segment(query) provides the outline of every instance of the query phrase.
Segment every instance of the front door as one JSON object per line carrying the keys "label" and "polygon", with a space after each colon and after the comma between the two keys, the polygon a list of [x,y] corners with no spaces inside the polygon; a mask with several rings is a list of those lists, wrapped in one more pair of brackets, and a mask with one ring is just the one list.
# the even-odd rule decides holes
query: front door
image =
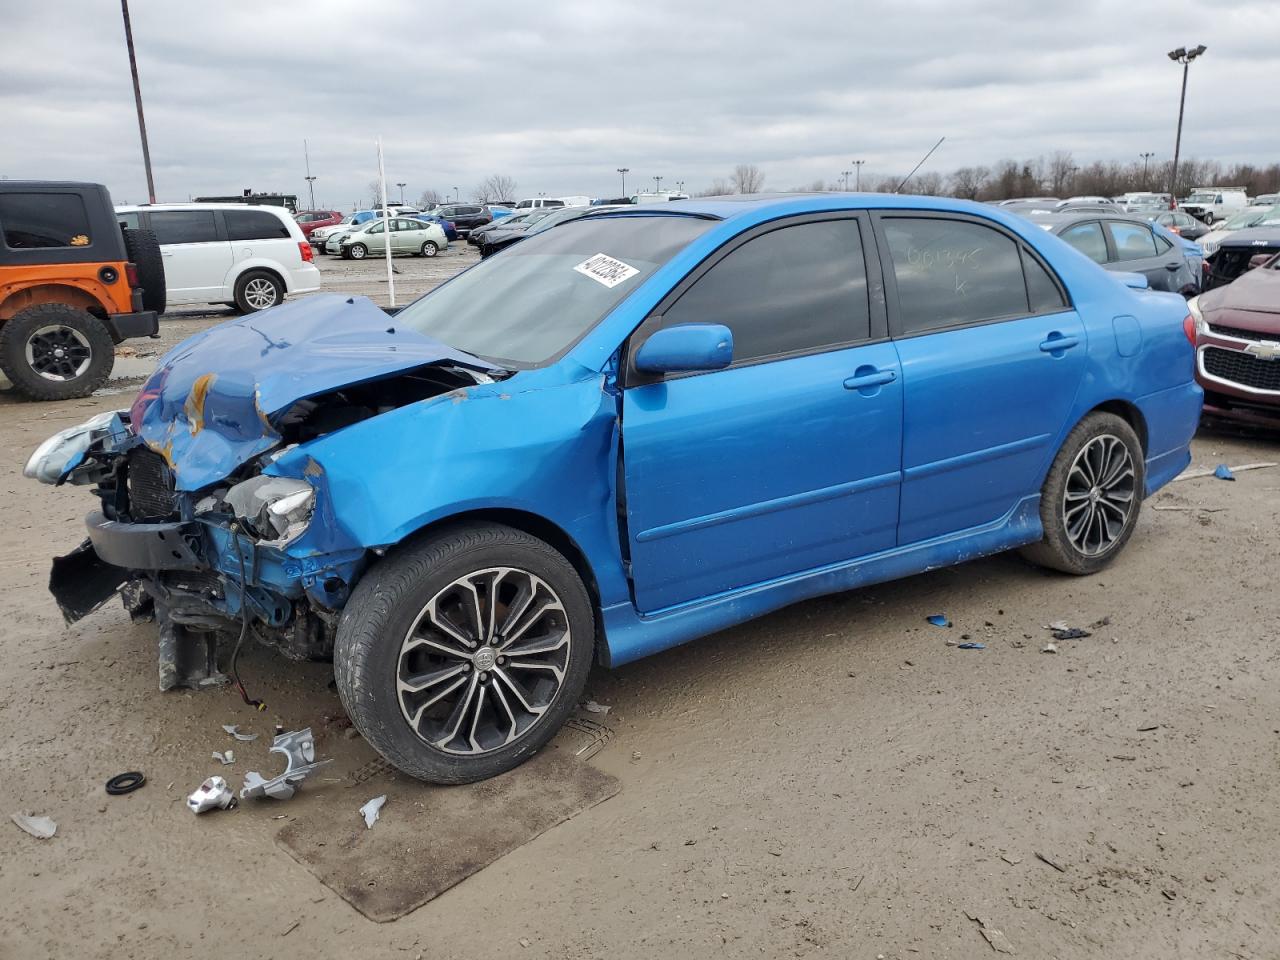
{"label": "front door", "polygon": [[899,544],[912,544],[1000,520],[1026,498],[1036,494],[1074,401],[1083,372],[1087,346],[1083,322],[1070,305],[1064,288],[1042,260],[1015,236],[980,220],[959,215],[883,214],[876,217],[882,249],[892,266],[886,272],[890,324],[901,360],[904,390],[903,469]]}
{"label": "front door", "polygon": [[902,395],[899,365],[893,344],[884,339],[882,285],[869,281],[864,249],[870,221],[854,215],[817,217],[759,228],[734,241],[680,286],[632,338],[632,353],[652,329],[694,322],[723,323],[734,333],[734,361],[726,370],[640,382],[628,374],[622,417],[623,495],[634,595],[639,610],[650,612],[892,548],[898,508]]}
{"label": "front door", "polygon": [[166,281],[168,303],[175,304],[213,302],[223,298],[225,281],[232,264],[231,245],[218,229],[215,212],[211,210],[153,210],[148,213],[150,224],[160,246]]}

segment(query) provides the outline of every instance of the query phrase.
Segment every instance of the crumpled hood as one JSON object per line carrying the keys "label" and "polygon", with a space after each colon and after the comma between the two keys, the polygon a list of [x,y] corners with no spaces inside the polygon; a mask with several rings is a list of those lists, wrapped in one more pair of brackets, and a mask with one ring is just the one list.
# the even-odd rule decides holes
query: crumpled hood
{"label": "crumpled hood", "polygon": [[271,418],[289,409],[298,400],[435,363],[449,363],[481,371],[496,370],[495,366],[404,327],[366,298],[322,293],[218,325],[183,342],[164,355],[134,402],[131,422],[145,444],[164,456],[175,476],[177,489],[192,492],[224,478],[242,464],[277,445],[282,440]]}

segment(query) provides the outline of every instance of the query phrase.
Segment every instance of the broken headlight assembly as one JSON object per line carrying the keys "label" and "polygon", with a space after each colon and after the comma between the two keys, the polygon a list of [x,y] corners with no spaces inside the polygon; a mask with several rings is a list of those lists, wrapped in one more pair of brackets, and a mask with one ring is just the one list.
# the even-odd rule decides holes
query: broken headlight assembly
{"label": "broken headlight assembly", "polygon": [[[112,428],[118,417],[117,412],[107,412],[96,416],[77,426],[58,432],[40,444],[31,456],[24,468],[24,476],[48,484],[57,484],[71,471],[81,464],[90,447],[94,442],[115,432]],[[92,482],[94,478],[90,477],[81,482]]]}
{"label": "broken headlight assembly", "polygon": [[234,485],[228,490],[223,499],[246,530],[262,540],[282,544],[290,542],[302,534],[310,523],[315,507],[315,490],[308,482],[290,478],[259,475]]}

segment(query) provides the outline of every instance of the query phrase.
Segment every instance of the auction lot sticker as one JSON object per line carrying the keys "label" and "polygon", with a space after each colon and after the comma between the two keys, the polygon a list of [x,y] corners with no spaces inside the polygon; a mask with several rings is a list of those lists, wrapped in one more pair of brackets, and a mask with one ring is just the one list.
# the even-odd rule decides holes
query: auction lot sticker
{"label": "auction lot sticker", "polygon": [[637,274],[639,270],[604,253],[599,253],[576,265],[573,269],[609,288],[614,287]]}

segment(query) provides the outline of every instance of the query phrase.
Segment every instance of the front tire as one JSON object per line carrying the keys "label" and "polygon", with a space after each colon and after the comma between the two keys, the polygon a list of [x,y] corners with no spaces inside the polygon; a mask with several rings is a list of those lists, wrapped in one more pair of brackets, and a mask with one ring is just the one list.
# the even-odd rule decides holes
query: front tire
{"label": "front tire", "polygon": [[264,271],[250,271],[237,280],[235,291],[235,304],[242,313],[255,313],[283,303],[285,295],[284,285],[277,277]]}
{"label": "front tire", "polygon": [[47,401],[86,397],[106,383],[114,364],[114,343],[104,323],[86,311],[63,303],[44,303],[25,309],[0,325],[0,368],[18,391],[30,399]]}
{"label": "front tire", "polygon": [[338,625],[334,656],[335,681],[344,706],[359,732],[395,767],[428,783],[457,784],[489,778],[517,766],[547,743],[571,713],[584,688],[593,657],[596,626],[592,603],[578,574],[566,559],[544,541],[497,523],[461,526],[402,548],[367,573],[355,589]]}
{"label": "front tire", "polygon": [[356,260],[362,260],[366,258],[368,254],[368,248],[363,244],[358,243],[346,248],[345,252],[348,258]]}
{"label": "front tire", "polygon": [[1144,492],[1145,466],[1141,444],[1132,427],[1118,415],[1098,412],[1085,417],[1068,435],[1052,465],[1041,492],[1040,513],[1044,534],[1042,541],[1022,549],[1023,556],[1035,564],[1075,575],[1092,574],[1109,564],[1128,542],[1136,525]]}

